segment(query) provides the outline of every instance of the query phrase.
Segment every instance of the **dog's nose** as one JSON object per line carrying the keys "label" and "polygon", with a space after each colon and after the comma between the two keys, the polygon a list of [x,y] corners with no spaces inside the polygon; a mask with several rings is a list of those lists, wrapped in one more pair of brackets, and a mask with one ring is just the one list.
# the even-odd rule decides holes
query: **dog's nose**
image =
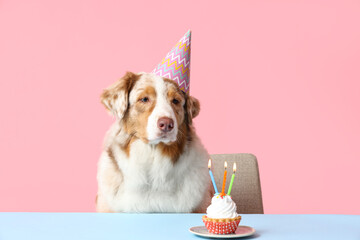
{"label": "dog's nose", "polygon": [[160,119],[159,117],[158,124],[157,122],[158,126],[158,127],[161,131],[167,133],[165,132],[170,132],[174,127],[174,122],[171,118],[165,117],[161,117]]}

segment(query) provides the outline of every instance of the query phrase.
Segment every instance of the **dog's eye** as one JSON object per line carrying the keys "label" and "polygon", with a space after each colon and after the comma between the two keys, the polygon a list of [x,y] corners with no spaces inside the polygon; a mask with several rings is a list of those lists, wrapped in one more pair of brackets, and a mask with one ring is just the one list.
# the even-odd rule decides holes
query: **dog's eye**
{"label": "dog's eye", "polygon": [[175,99],[173,99],[172,102],[174,104],[178,104],[179,102],[179,100]]}
{"label": "dog's eye", "polygon": [[143,97],[145,98],[141,98],[140,101],[144,103],[149,102],[149,98],[147,97]]}

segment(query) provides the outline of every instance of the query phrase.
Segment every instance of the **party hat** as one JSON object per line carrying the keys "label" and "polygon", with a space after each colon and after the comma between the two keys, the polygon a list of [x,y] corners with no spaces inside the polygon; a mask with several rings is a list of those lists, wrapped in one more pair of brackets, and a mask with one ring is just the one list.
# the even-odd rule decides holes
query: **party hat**
{"label": "party hat", "polygon": [[187,32],[178,42],[167,55],[163,59],[152,72],[157,75],[171,79],[177,82],[181,90],[189,94],[190,80],[190,63],[191,41],[191,32],[189,29]]}

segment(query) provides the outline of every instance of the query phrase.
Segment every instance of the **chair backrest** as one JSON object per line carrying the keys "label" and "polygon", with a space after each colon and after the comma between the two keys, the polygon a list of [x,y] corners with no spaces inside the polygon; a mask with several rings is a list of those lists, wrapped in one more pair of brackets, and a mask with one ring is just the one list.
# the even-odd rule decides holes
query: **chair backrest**
{"label": "chair backrest", "polygon": [[227,193],[233,170],[233,163],[236,162],[237,168],[231,194],[231,196],[237,206],[237,212],[240,214],[264,214],[263,206],[261,189],[258,166],[257,159],[253,154],[243,153],[237,154],[217,154],[211,155],[212,163],[212,169],[218,190],[221,192],[224,173],[224,161],[227,161],[228,165],[227,170],[227,175],[225,193]]}

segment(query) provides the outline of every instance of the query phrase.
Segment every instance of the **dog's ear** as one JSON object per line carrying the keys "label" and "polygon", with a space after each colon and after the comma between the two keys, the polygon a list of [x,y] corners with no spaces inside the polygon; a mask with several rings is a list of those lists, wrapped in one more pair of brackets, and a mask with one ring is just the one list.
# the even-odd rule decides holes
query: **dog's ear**
{"label": "dog's ear", "polygon": [[129,99],[129,94],[135,83],[140,76],[131,72],[127,72],[122,78],[103,91],[101,95],[101,102],[106,108],[108,110],[113,114],[119,119],[122,119],[128,107],[129,102],[128,97]]}
{"label": "dog's ear", "polygon": [[185,105],[187,116],[188,123],[190,124],[192,123],[192,119],[196,117],[199,114],[200,110],[200,104],[199,100],[193,97],[186,94],[186,101]]}

